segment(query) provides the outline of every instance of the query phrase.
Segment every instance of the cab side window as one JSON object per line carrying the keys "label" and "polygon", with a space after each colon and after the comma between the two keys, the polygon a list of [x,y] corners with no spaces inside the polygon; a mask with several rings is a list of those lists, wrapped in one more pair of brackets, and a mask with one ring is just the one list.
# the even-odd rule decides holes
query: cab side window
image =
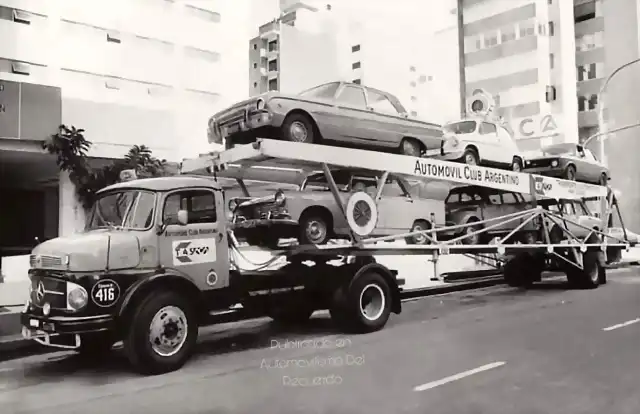
{"label": "cab side window", "polygon": [[480,125],[479,133],[483,135],[492,134],[497,134],[496,125],[484,122]]}
{"label": "cab side window", "polygon": [[215,207],[215,197],[213,192],[208,190],[190,190],[188,191],[183,191],[171,194],[165,201],[163,212],[163,220],[169,224],[178,224],[177,215],[179,210],[183,209],[188,212],[188,224],[207,223],[216,223],[217,217]]}
{"label": "cab side window", "polygon": [[495,205],[499,205],[503,204],[502,196],[501,194],[497,194],[493,193],[495,194],[489,194],[488,199],[489,197],[490,204]]}
{"label": "cab side window", "polygon": [[505,193],[502,195],[503,199],[503,203],[506,204],[517,204],[518,202],[516,195],[513,193]]}

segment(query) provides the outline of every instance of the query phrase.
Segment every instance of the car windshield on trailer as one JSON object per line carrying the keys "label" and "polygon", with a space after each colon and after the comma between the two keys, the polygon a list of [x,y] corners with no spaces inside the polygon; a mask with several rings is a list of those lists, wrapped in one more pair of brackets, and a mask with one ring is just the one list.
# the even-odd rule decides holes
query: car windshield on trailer
{"label": "car windshield on trailer", "polygon": [[470,134],[475,132],[477,128],[477,124],[476,121],[463,121],[457,122],[447,124],[443,126],[444,133],[461,134]]}
{"label": "car windshield on trailer", "polygon": [[[306,177],[300,186],[300,191],[330,191],[330,187],[323,172],[310,174]],[[351,177],[351,174],[347,171],[332,171],[333,178],[339,191],[348,191]]]}
{"label": "car windshield on trailer", "polygon": [[339,87],[340,83],[338,82],[333,82],[314,87],[303,91],[297,95],[306,98],[327,99],[333,99]]}

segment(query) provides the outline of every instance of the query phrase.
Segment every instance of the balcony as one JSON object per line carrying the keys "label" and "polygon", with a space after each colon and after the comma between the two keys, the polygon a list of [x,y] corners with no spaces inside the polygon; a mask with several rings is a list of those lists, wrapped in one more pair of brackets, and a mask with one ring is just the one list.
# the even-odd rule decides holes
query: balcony
{"label": "balcony", "polygon": [[260,74],[262,77],[266,77],[268,74],[268,72],[266,68],[262,67],[261,69],[260,67]]}
{"label": "balcony", "polygon": [[267,50],[266,53],[266,58],[270,60],[277,58],[279,54],[279,50],[276,48],[277,49]]}
{"label": "balcony", "polygon": [[267,58],[267,53],[268,53],[266,49],[265,48],[261,48],[260,51],[260,57],[264,59]]}
{"label": "balcony", "polygon": [[277,79],[279,72],[276,68],[275,70],[268,70],[267,72],[267,76],[268,80],[270,80]]}
{"label": "balcony", "polygon": [[280,24],[278,21],[274,21],[263,25],[259,28],[259,34],[261,39],[268,41],[277,40],[279,33]]}

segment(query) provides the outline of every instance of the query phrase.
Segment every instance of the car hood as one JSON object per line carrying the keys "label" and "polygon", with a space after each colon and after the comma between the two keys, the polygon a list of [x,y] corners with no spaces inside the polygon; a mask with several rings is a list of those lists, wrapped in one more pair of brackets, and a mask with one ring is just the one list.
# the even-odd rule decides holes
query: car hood
{"label": "car hood", "polygon": [[137,236],[131,232],[104,229],[55,238],[44,242],[36,246],[32,251],[30,260],[32,268],[42,268],[64,270],[75,272],[86,272],[132,268],[136,267],[139,263],[140,242]]}

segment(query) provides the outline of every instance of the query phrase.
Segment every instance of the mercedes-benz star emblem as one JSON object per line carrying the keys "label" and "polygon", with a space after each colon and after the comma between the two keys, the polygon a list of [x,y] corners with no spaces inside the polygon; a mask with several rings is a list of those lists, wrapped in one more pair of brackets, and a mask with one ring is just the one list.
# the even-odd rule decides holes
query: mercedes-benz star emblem
{"label": "mercedes-benz star emblem", "polygon": [[45,290],[43,282],[41,280],[38,285],[36,291],[36,297],[37,303],[41,303],[43,301],[45,294]]}

